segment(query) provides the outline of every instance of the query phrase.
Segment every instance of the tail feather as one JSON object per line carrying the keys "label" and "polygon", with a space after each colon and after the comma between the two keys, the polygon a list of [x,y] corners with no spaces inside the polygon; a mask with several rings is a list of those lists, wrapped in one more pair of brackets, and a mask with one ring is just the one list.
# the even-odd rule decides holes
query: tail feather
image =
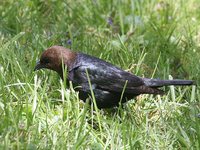
{"label": "tail feather", "polygon": [[142,87],[141,85],[140,90],[142,93],[143,94],[153,94],[158,95],[156,94],[163,95],[164,93],[164,91],[153,87],[143,86]]}
{"label": "tail feather", "polygon": [[153,87],[159,87],[173,85],[177,85],[181,86],[192,85],[194,84],[194,81],[192,80],[179,80],[181,79],[168,80],[152,79],[144,78],[144,82],[146,86]]}

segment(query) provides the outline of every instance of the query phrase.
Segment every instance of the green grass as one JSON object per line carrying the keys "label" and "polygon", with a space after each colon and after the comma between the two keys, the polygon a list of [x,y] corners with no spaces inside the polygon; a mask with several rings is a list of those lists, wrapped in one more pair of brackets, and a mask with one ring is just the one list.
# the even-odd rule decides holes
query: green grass
{"label": "green grass", "polygon": [[[72,86],[68,87],[63,83],[55,72],[47,70],[33,72],[36,61],[43,50],[53,45],[60,45],[101,58],[135,74],[141,76],[166,79],[170,78],[193,79],[198,83],[200,79],[200,4],[198,0],[168,0],[164,1],[154,0],[145,0],[137,1],[125,0],[121,1],[117,0],[82,0],[62,2],[63,1],[21,0],[17,1],[9,0],[1,1],[0,10],[1,14],[0,21],[0,114],[1,121],[0,126],[0,149],[200,149],[200,118],[196,117],[200,113],[199,92],[199,87],[175,87],[165,88],[167,95],[161,96],[143,95],[127,103],[124,108],[105,110],[96,110],[80,101]],[[72,41],[71,46],[68,40]]]}

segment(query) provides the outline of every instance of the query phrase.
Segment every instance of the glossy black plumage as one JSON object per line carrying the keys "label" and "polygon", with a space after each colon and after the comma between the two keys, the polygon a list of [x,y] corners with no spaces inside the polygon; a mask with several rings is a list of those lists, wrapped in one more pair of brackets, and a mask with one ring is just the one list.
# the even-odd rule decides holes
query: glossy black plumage
{"label": "glossy black plumage", "polygon": [[[138,77],[115,66],[109,63],[95,57],[81,53],[76,53],[62,47],[58,46],[53,46],[45,51],[42,55],[40,61],[41,63],[36,66],[35,70],[39,69],[44,68],[50,69],[56,71],[63,79],[62,64],[62,60],[66,66],[68,70],[68,81],[72,81],[73,84],[76,90],[79,91],[79,98],[85,101],[91,93],[91,90],[89,86],[88,79],[86,72],[87,70],[91,84],[96,100],[98,108],[108,108],[118,106],[120,99],[122,103],[123,103],[133,98],[138,95],[143,94],[163,94],[162,90],[158,89],[158,87],[169,85],[190,85],[194,82],[190,80],[165,80],[151,79]],[[122,99],[121,98],[122,92],[125,87],[125,90]],[[49,63],[45,65],[45,61]]]}

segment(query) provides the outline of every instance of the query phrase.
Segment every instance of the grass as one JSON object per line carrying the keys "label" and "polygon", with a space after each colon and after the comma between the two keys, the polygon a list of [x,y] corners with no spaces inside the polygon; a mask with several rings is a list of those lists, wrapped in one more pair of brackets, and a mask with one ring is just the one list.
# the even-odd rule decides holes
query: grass
{"label": "grass", "polygon": [[198,83],[200,79],[200,35],[199,31],[200,27],[200,5],[198,0],[179,0],[175,1],[169,0],[164,1],[154,0],[132,1],[128,0],[120,1],[93,0],[61,1],[48,1],[36,0],[18,1],[9,0],[1,2],[0,9],[1,14],[0,27],[0,114],[1,121],[0,126],[0,149],[200,149],[200,120],[197,116],[200,112],[199,95],[199,87],[175,87],[165,88],[167,94],[163,96],[142,95],[127,103],[124,108],[105,110],[96,110],[80,101],[77,94],[73,89],[72,85],[66,89],[66,85],[60,79],[56,73],[46,70],[33,72],[36,61],[43,50],[53,45],[60,45],[101,58],[133,73],[140,76],[166,79],[170,78],[193,79]]}

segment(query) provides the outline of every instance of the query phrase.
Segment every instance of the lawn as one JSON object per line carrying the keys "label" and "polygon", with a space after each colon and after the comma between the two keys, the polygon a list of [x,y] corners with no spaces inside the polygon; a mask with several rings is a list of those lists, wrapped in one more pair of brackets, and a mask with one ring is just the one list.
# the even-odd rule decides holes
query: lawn
{"label": "lawn", "polygon": [[78,93],[74,91],[72,85],[68,86],[63,82],[55,72],[47,70],[33,71],[35,64],[43,50],[53,45],[61,45],[68,48],[95,56],[112,63],[121,68],[139,76],[153,78],[168,79],[175,78],[195,80],[198,85],[200,78],[200,5],[199,0],[134,0],[75,0],[59,1],[51,0],[47,1],[41,0],[1,0],[0,5],[0,115],[1,120],[0,127],[0,149],[98,149],[122,149],[195,149],[200,149],[200,95],[198,86],[184,87],[166,87],[162,89],[166,91],[165,96],[142,95],[125,104],[122,108],[105,109],[99,110],[85,104],[78,99]]}

